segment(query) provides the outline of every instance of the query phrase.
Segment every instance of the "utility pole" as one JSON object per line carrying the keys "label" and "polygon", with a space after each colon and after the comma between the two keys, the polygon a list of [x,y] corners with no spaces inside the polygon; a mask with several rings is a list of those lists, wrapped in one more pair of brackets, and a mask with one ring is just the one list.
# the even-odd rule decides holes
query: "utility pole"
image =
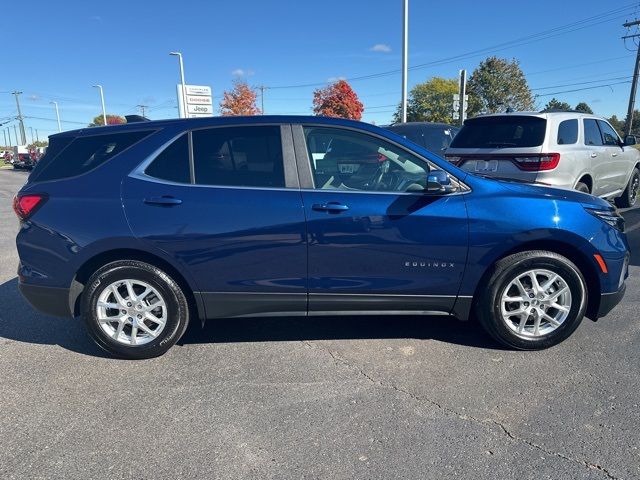
{"label": "utility pole", "polygon": [[18,115],[18,119],[20,124],[20,129],[22,146],[26,144],[26,134],[25,130],[23,117],[22,115],[18,96],[24,92],[18,91],[14,91],[11,93],[15,95]]}
{"label": "utility pole", "polygon": [[[14,135],[16,142],[16,146],[20,145],[19,144],[17,128],[15,124],[13,125],[14,129]],[[27,142],[25,140],[25,142],[23,144]]]}
{"label": "utility pole", "polygon": [[[638,78],[640,71],[640,45],[637,49],[636,59],[630,94],[628,109],[624,132],[625,136],[630,135],[632,128],[636,93]],[[635,20],[635,21],[623,23],[623,27],[628,28],[635,26],[640,25],[640,20]],[[622,37],[623,39],[640,37],[640,34],[635,34]]]}
{"label": "utility pole", "polygon": [[31,142],[32,144],[34,141],[34,132],[33,127],[28,127],[30,128]]}
{"label": "utility pole", "polygon": [[6,130],[3,130],[4,142],[4,146],[9,146],[8,142],[7,144],[7,139]]}
{"label": "utility pole", "polygon": [[13,146],[11,136],[11,132],[9,127],[7,127],[7,132],[9,139],[9,146],[11,147]]}
{"label": "utility pole", "polygon": [[462,127],[466,118],[467,103],[466,100],[467,95],[466,94],[466,70],[462,69],[460,72],[459,95],[460,95],[459,105],[460,113],[460,126]]}
{"label": "utility pole", "polygon": [[403,0],[403,30],[402,53],[402,86],[401,109],[401,122],[406,124],[407,118],[407,96],[408,56],[408,9],[409,7],[408,0]]}
{"label": "utility pole", "polygon": [[264,91],[268,88],[263,85],[262,85],[258,87],[260,89],[261,93],[261,114],[263,115],[265,114],[264,105]]}
{"label": "utility pole", "polygon": [[36,135],[36,142],[40,142],[39,141],[38,129],[35,129]]}
{"label": "utility pole", "polygon": [[141,113],[142,117],[145,117],[145,109],[149,107],[146,105],[142,105],[140,104],[135,106],[141,109]]}
{"label": "utility pole", "polygon": [[56,101],[52,101],[48,103],[55,105],[56,116],[58,125],[58,132],[62,132],[61,127],[60,117],[58,108],[58,104]]}

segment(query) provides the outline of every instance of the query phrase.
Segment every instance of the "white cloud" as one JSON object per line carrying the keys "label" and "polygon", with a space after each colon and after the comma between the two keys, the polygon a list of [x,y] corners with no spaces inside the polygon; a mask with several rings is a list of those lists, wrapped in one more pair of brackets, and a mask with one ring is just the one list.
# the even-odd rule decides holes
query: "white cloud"
{"label": "white cloud", "polygon": [[237,68],[231,72],[232,76],[237,77],[246,77],[254,75],[254,71],[249,69],[246,70],[241,68]]}
{"label": "white cloud", "polygon": [[369,49],[369,50],[375,52],[379,52],[388,53],[392,50],[390,46],[385,44],[376,44]]}

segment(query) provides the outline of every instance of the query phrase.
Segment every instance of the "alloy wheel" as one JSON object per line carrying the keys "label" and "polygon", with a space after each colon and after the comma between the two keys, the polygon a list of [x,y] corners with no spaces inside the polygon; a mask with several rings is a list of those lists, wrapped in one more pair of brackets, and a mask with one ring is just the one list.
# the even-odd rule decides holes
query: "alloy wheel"
{"label": "alloy wheel", "polygon": [[167,307],[165,301],[156,288],[143,281],[131,279],[125,279],[110,284],[100,293],[96,306],[96,317],[100,327],[105,333],[118,343],[134,346],[143,345],[152,341],[163,331],[167,320]]}
{"label": "alloy wheel", "polygon": [[537,338],[548,334],[560,327],[569,315],[572,303],[572,297],[571,290],[567,282],[561,275],[546,269],[533,269],[520,274],[511,280],[504,292],[501,299],[501,311],[502,319],[508,328],[521,338]]}

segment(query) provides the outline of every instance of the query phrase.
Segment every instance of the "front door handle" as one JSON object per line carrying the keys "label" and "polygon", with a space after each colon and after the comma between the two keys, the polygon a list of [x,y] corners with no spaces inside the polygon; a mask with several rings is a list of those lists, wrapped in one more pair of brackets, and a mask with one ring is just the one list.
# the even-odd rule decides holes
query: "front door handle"
{"label": "front door handle", "polygon": [[618,153],[616,152],[614,152],[610,155],[613,157],[617,157],[618,155]]}
{"label": "front door handle", "polygon": [[592,152],[594,153],[591,153],[590,157],[592,158],[596,158],[598,154],[596,152]]}
{"label": "front door handle", "polygon": [[330,202],[322,204],[313,204],[311,208],[315,211],[323,211],[331,213],[336,213],[346,211],[350,208],[346,205],[342,204],[338,202]]}
{"label": "front door handle", "polygon": [[182,200],[171,196],[161,196],[159,197],[155,197],[145,198],[144,201],[145,204],[155,205],[168,206],[180,205],[182,202]]}

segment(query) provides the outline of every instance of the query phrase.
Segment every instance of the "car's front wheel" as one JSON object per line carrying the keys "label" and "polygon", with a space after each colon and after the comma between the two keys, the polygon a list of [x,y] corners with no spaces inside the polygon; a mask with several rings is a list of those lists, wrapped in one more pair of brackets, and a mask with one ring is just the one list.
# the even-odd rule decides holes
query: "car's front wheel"
{"label": "car's front wheel", "polygon": [[180,286],[172,278],[159,268],[144,262],[131,260],[123,260],[108,264],[95,272],[88,282],[81,301],[81,313],[91,336],[100,347],[117,357],[133,359],[142,359],[155,357],[163,354],[178,341],[186,329],[189,319],[189,310],[188,303]]}
{"label": "car's front wheel", "polygon": [[517,349],[534,350],[548,348],[561,342],[572,334],[583,319],[587,303],[587,290],[584,278],[577,267],[568,259],[556,253],[545,251],[526,251],[509,256],[498,261],[491,272],[487,288],[482,291],[476,300],[476,312],[481,323],[490,335],[502,344]]}
{"label": "car's front wheel", "polygon": [[629,208],[635,206],[639,194],[640,188],[640,172],[638,168],[634,168],[629,181],[625,190],[621,196],[615,199],[616,206],[623,208]]}

